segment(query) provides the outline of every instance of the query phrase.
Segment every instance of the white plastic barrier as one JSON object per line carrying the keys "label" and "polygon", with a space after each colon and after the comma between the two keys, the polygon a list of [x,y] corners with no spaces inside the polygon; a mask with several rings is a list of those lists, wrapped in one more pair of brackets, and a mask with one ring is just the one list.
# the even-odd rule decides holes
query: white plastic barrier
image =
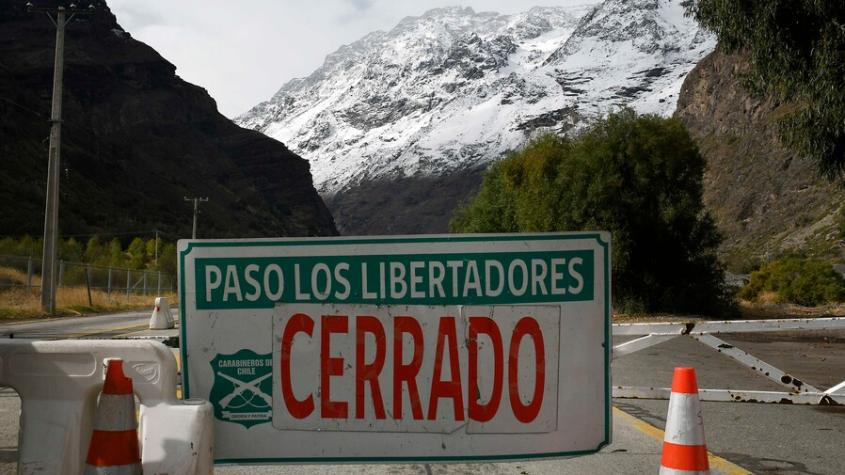
{"label": "white plastic barrier", "polygon": [[154,330],[171,329],[175,327],[175,322],[172,315],[168,301],[166,297],[156,297],[154,305],[154,309],[151,315],[149,325],[149,329]]}
{"label": "white plastic barrier", "polygon": [[147,341],[84,340],[41,341],[9,339],[0,341],[0,384],[14,388],[21,398],[21,414],[19,438],[19,474],[47,473],[75,475],[81,473],[92,430],[96,398],[103,385],[104,360],[108,358],[123,358],[125,374],[133,379],[135,393],[141,403],[140,433],[143,469],[145,474],[211,474],[213,470],[213,418],[210,403],[200,400],[181,401],[176,398],[176,362],[169,348],[158,342]]}

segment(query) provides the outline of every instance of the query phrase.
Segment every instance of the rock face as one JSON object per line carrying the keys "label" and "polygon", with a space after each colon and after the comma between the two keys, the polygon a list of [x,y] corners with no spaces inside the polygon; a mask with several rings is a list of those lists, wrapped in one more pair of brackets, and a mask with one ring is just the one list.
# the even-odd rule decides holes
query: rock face
{"label": "rock face", "polygon": [[[201,206],[198,237],[234,237],[335,235],[336,231],[332,217],[313,187],[308,163],[279,142],[254,131],[241,128],[218,113],[215,102],[204,89],[185,82],[176,75],[176,67],[122,29],[103,1],[95,1],[96,15],[75,17],[67,27],[60,216],[60,228],[66,234],[133,232],[160,229],[170,238],[190,237],[192,208],[183,196],[208,196],[211,200]],[[55,30],[45,14],[27,13],[24,1],[0,0],[0,230],[0,234],[42,233]]]}
{"label": "rock face", "polygon": [[[682,0],[607,0],[601,3],[575,8],[534,8],[518,14],[477,13],[467,8],[435,9],[420,17],[408,17],[388,32],[376,32],[329,55],[322,67],[307,77],[288,82],[270,99],[235,120],[240,124],[281,140],[311,162],[316,188],[327,200],[343,233],[368,234],[445,231],[453,207],[477,189],[479,172],[538,133],[576,130],[607,111],[626,105],[645,113],[672,114],[684,75],[716,44],[691,18],[684,18]],[[404,189],[416,189],[421,196],[436,197],[428,202],[395,195]],[[361,210],[378,201],[380,213],[395,217],[390,222]]]}
{"label": "rock face", "polygon": [[688,76],[681,91],[676,115],[685,122],[696,139],[708,163],[705,179],[705,204],[711,209],[726,240],[722,249],[728,265],[736,271],[743,271],[755,260],[763,260],[785,252],[800,250],[821,255],[839,252],[841,245],[841,208],[845,194],[841,187],[819,177],[814,163],[785,149],[779,142],[776,121],[789,107],[765,97],[754,97],[742,87],[742,75],[750,69],[747,58],[737,55],[727,55],[717,50],[702,61]]}

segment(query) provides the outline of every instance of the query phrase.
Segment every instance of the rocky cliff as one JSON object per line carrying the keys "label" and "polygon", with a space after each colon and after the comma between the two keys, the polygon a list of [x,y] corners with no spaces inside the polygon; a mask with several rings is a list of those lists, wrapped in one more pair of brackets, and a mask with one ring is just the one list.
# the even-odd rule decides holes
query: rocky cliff
{"label": "rocky cliff", "polygon": [[[337,233],[331,216],[313,186],[308,163],[280,143],[257,132],[240,128],[217,112],[215,101],[204,90],[177,77],[176,67],[122,29],[104,2],[95,0],[96,14],[75,17],[67,27],[60,216],[60,227],[64,234],[107,233],[159,229],[174,237],[189,237],[192,209],[182,196],[208,196],[211,200],[202,206],[199,237],[234,237],[332,235]],[[27,13],[25,0],[0,0],[0,234],[38,234],[42,232],[55,29],[44,13]],[[37,1],[38,5],[50,5],[51,1]]]}
{"label": "rocky cliff", "polygon": [[799,250],[819,255],[839,254],[841,246],[841,208],[845,194],[842,187],[819,177],[814,163],[784,148],[779,142],[776,121],[790,106],[750,94],[743,86],[742,78],[749,68],[749,62],[742,55],[727,55],[718,50],[702,60],[687,77],[680,93],[676,115],[684,121],[697,141],[708,163],[705,179],[705,202],[716,218],[718,226],[726,238],[722,251],[727,263],[734,271],[743,271],[756,261]]}

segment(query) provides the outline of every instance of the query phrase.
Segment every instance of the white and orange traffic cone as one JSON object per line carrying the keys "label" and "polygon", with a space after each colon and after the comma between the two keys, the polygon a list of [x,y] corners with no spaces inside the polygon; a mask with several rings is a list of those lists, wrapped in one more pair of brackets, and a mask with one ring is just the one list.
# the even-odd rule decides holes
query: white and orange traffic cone
{"label": "white and orange traffic cone", "polygon": [[86,459],[85,475],[104,474],[138,475],[142,472],[132,380],[124,375],[122,359],[110,359],[107,364],[105,382],[97,404],[94,428]]}
{"label": "white and orange traffic cone", "polygon": [[157,297],[155,300],[154,309],[151,315],[149,325],[149,329],[154,330],[170,329],[174,328],[175,324],[172,316],[167,298],[163,297]]}
{"label": "white and orange traffic cone", "polygon": [[704,434],[703,423],[695,372],[694,368],[678,367],[674,370],[673,381],[669,404],[664,440],[660,472],[661,475],[680,475],[709,474],[709,467],[708,456]]}

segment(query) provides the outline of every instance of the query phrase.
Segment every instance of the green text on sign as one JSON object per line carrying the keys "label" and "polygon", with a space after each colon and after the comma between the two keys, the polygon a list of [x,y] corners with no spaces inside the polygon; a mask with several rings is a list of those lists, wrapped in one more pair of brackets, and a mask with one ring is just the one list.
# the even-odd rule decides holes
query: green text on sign
{"label": "green text on sign", "polygon": [[272,308],[278,303],[327,303],[429,305],[463,304],[471,305],[590,301],[594,298],[594,252],[590,250],[578,251],[517,252],[465,254],[429,254],[285,257],[197,258],[195,268],[197,309],[247,309]]}

